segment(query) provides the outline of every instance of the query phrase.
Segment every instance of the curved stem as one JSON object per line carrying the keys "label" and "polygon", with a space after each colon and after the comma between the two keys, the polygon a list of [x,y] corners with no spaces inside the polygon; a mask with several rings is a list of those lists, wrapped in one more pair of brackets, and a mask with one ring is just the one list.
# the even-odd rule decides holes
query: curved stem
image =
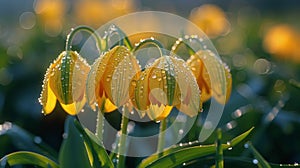
{"label": "curved stem", "polygon": [[150,44],[151,44],[157,47],[159,50],[161,56],[165,55],[165,51],[163,45],[158,41],[153,38],[149,38],[141,40],[141,42],[136,44],[134,48],[132,50],[133,54],[135,52],[145,45]]}
{"label": "curved stem", "polygon": [[199,44],[201,44],[201,40],[196,36],[192,35],[194,36],[188,36],[186,35],[184,39],[182,38],[178,38],[178,39],[173,45],[171,48],[171,56],[175,54],[177,51],[180,45],[183,44],[186,46],[191,55],[195,54],[195,51],[187,44],[187,40],[191,40],[195,41]]}
{"label": "curved stem", "polygon": [[87,26],[79,26],[75,28],[72,28],[70,33],[68,35],[66,40],[66,44],[65,49],[66,51],[70,51],[71,49],[71,47],[72,41],[76,34],[80,31],[85,31],[91,34],[94,38],[96,42],[96,46],[100,54],[104,49],[102,47],[102,43],[101,38],[97,32],[92,28]]}
{"label": "curved stem", "polygon": [[113,24],[113,26],[112,24],[109,28],[109,35],[107,36],[111,37],[114,33],[115,35],[115,33],[119,35],[120,39],[119,41],[119,45],[125,45],[129,50],[133,50],[131,49],[133,48],[126,34],[117,26]]}
{"label": "curved stem", "polygon": [[166,118],[162,120],[160,124],[159,133],[158,141],[157,152],[159,157],[163,156],[162,155],[163,150],[165,145],[165,132],[167,125],[167,120]]}
{"label": "curved stem", "polygon": [[123,105],[122,113],[121,128],[120,141],[119,139],[118,148],[119,146],[118,153],[119,157],[117,165],[118,168],[122,168],[125,167],[125,161],[126,145],[127,131],[128,121],[129,121],[127,117],[128,117],[129,111],[126,105],[124,107]]}

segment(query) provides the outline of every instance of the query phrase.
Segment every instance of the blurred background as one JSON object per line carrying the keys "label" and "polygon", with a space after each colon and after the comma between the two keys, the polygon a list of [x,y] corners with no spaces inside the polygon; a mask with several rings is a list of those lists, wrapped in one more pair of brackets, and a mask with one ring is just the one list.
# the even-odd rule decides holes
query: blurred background
{"label": "blurred background", "polygon": [[[15,124],[36,136],[36,140],[45,142],[58,151],[62,140],[64,122],[66,115],[58,105],[51,115],[45,116],[41,115],[41,107],[37,100],[41,91],[44,74],[50,63],[64,50],[66,36],[72,27],[82,24],[97,28],[113,18],[132,12],[150,10],[169,12],[186,18],[198,25],[211,39],[223,60],[231,69],[233,80],[232,95],[225,109],[220,125],[225,131],[225,136],[232,137],[253,126],[256,128],[250,139],[260,152],[268,161],[276,163],[291,163],[300,162],[300,38],[300,1],[292,0],[283,1],[279,0],[229,0],[225,1],[217,0],[167,0],[163,1],[139,0],[48,0],[0,0],[0,158],[10,152],[26,148],[21,142],[2,135],[9,121]],[[230,151],[232,155],[242,153],[243,148]],[[80,40],[75,40],[73,44],[79,46]]]}

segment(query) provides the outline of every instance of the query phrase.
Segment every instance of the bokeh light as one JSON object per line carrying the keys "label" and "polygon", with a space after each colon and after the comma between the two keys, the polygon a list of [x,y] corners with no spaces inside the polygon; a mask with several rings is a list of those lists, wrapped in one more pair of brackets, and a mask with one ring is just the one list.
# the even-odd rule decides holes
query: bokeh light
{"label": "bokeh light", "polygon": [[209,37],[216,37],[222,35],[224,35],[230,31],[230,24],[228,20],[227,19],[225,12],[219,7],[215,5],[209,4],[205,4],[192,10],[189,17],[191,21],[201,28]]}

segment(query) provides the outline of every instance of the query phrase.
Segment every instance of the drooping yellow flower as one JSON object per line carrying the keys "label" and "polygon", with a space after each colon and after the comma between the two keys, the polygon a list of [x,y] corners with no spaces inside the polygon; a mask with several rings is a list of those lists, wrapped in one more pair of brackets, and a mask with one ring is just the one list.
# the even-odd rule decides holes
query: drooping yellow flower
{"label": "drooping yellow flower", "polygon": [[[197,82],[198,85],[201,91],[201,101],[203,102],[207,101],[212,95],[218,102],[223,103],[227,102],[230,96],[231,92],[232,79],[231,76],[229,68],[223,63],[218,59],[215,56],[212,51],[206,50],[200,50],[190,57],[187,61],[187,63],[196,78]],[[222,79],[221,74],[224,73],[226,79]],[[210,74],[207,69],[207,68],[210,68]],[[222,83],[224,83],[227,85],[223,86],[222,87]],[[203,64],[205,60],[206,64]]]}
{"label": "drooping yellow flower", "polygon": [[204,33],[208,35],[210,37],[216,37],[220,35],[222,35],[226,33],[230,30],[230,25],[223,10],[219,7],[215,5],[210,4],[206,4],[192,10],[189,19],[204,31]]}
{"label": "drooping yellow flower", "polygon": [[105,112],[111,112],[117,108],[125,104],[129,101],[128,91],[130,82],[132,78],[140,69],[138,62],[132,54],[126,47],[122,46],[117,46],[98,58],[92,66],[88,77],[87,84],[87,95],[88,101],[92,109],[96,111],[96,103],[102,111]]}
{"label": "drooping yellow flower", "polygon": [[85,81],[87,77],[90,67],[87,63],[77,52],[71,51],[63,51],[58,57],[50,66],[47,70],[44,78],[42,91],[39,100],[40,103],[43,107],[43,113],[46,115],[52,112],[56,105],[56,101],[58,100],[62,107],[68,114],[73,115],[77,114],[83,107],[86,101],[85,94]]}
{"label": "drooping yellow flower", "polygon": [[184,113],[192,117],[198,114],[199,109],[200,97],[200,92],[194,77],[192,73],[187,66],[183,60],[175,57],[167,56],[163,56],[156,60],[152,65],[148,67],[143,71],[135,75],[131,82],[130,93],[130,97],[134,106],[136,107],[141,115],[148,114],[150,119],[159,121],[167,117],[171,111],[173,107],[175,107]]}

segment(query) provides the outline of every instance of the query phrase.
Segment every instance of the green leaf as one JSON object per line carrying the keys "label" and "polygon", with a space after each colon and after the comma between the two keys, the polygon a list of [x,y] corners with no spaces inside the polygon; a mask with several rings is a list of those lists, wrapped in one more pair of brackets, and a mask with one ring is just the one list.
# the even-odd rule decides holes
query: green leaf
{"label": "green leaf", "polygon": [[113,164],[108,155],[105,149],[100,141],[97,136],[96,136],[91,132],[87,129],[82,127],[80,123],[76,120],[75,121],[75,125],[78,130],[83,136],[84,140],[86,143],[86,147],[91,153],[93,157],[93,166],[96,167],[100,167],[101,164],[101,167],[114,168]]}
{"label": "green leaf", "polygon": [[254,147],[251,142],[247,142],[247,144],[249,148],[253,154],[256,159],[257,159],[258,163],[257,163],[260,168],[271,168],[270,164],[265,160],[262,156]]}
{"label": "green leaf", "polygon": [[92,158],[91,160],[90,154],[86,149],[86,145],[84,141],[83,137],[80,133],[76,128],[74,124],[74,122],[75,118],[70,116],[66,119],[65,126],[65,133],[67,136],[64,140],[61,147],[59,154],[59,162],[61,167],[64,168],[78,167],[83,168],[91,168]]}
{"label": "green leaf", "polygon": [[[29,151],[42,154],[42,155],[46,156],[55,161],[57,161],[58,156],[57,152],[45,143],[44,143],[40,137],[32,135],[32,134],[21,128],[16,125],[9,122],[6,122],[2,125],[6,125],[7,129],[0,134],[0,142],[2,140],[1,139],[7,137],[14,148],[15,148],[19,151]],[[6,150],[7,147],[4,146],[0,152],[0,154],[2,154],[9,149]]]}
{"label": "green leaf", "polygon": [[[162,157],[159,158],[157,154],[152,155],[142,161],[140,165],[138,167],[142,168],[145,167],[157,168],[166,167],[174,167],[182,164],[188,161],[196,159],[205,156],[209,155],[214,154],[216,150],[216,146],[215,144],[209,145],[201,145],[198,142],[194,143],[180,144],[174,147],[167,149],[163,152]],[[242,134],[231,140],[232,141],[228,144],[222,144],[222,149],[224,150],[236,145],[237,144],[247,137],[249,134],[254,128],[252,126],[252,128]]]}
{"label": "green leaf", "polygon": [[22,165],[33,165],[42,167],[47,168],[57,168],[59,167],[57,163],[46,157],[37,153],[25,151],[21,151],[19,152],[15,152],[7,155],[0,159],[0,167],[5,166],[7,166],[7,162],[9,166]]}

